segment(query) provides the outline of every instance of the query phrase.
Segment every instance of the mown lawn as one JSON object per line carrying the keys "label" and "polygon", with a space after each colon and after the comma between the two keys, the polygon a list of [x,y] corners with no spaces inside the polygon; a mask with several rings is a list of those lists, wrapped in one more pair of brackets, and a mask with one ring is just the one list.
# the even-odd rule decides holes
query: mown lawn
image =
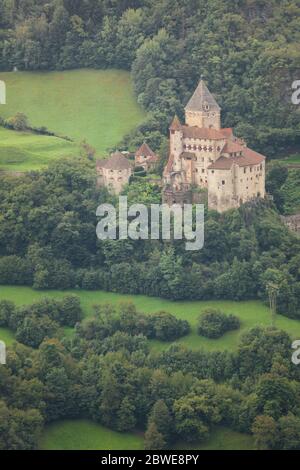
{"label": "mown lawn", "polygon": [[47,426],[40,440],[39,447],[42,450],[142,450],[144,446],[143,436],[131,433],[119,433],[87,420],[78,420],[72,421],[66,420]]}
{"label": "mown lawn", "polygon": [[21,171],[38,170],[48,165],[53,160],[61,158],[66,156],[79,154],[79,145],[56,137],[42,136],[26,132],[17,132],[0,127],[0,170],[11,171]]}
{"label": "mown lawn", "polygon": [[[192,328],[191,334],[179,340],[178,343],[183,344],[193,349],[203,348],[207,350],[235,350],[240,340],[241,335],[248,329],[255,326],[270,326],[271,322],[271,317],[268,307],[259,301],[246,301],[242,302],[224,301],[206,301],[174,302],[162,299],[143,296],[122,295],[100,291],[46,291],[37,291],[26,287],[0,286],[0,300],[5,299],[12,300],[18,305],[29,304],[45,296],[52,297],[62,297],[68,292],[72,292],[79,295],[86,316],[93,315],[93,305],[105,302],[113,303],[117,303],[121,301],[132,301],[140,311],[147,313],[152,313],[160,310],[164,310],[174,314],[179,318],[188,320]],[[227,313],[232,313],[238,316],[241,321],[241,330],[230,332],[226,334],[221,338],[217,340],[206,339],[197,335],[196,327],[198,316],[208,307],[218,308]],[[277,327],[288,332],[293,339],[300,339],[300,321],[290,319],[279,314],[276,321]],[[164,343],[157,341],[153,341],[152,346],[158,350],[162,350],[169,346],[170,343]]]}
{"label": "mown lawn", "polygon": [[125,134],[129,132],[145,119],[145,114],[138,105],[134,96],[130,75],[128,72],[117,70],[93,70],[82,69],[73,71],[53,72],[20,72],[0,73],[0,80],[6,81],[7,94],[6,105],[0,106],[0,115],[5,118],[11,117],[18,112],[26,113],[32,126],[44,126],[60,135],[68,136],[79,142],[85,139],[101,154],[105,154],[106,149],[116,145]]}

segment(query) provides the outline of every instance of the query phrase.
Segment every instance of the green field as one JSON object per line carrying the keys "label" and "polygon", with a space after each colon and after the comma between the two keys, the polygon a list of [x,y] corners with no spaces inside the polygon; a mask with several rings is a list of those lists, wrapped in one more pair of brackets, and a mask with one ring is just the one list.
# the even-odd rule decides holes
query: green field
{"label": "green field", "polygon": [[[37,127],[44,126],[61,136],[67,136],[74,139],[77,143],[85,139],[96,148],[99,155],[105,155],[106,149],[115,146],[122,138],[126,134],[144,120],[145,115],[137,103],[134,96],[129,72],[114,70],[82,70],[55,72],[18,72],[0,73],[0,80],[5,81],[7,90],[7,104],[0,107],[0,115],[5,118],[11,117],[18,112],[24,112],[28,117],[31,125]],[[24,157],[30,158],[30,153],[41,152],[40,163],[45,165],[57,152],[69,153],[68,143],[38,136],[23,136],[25,148],[22,153],[23,146],[22,142],[12,135],[6,137],[6,144],[10,151],[6,148],[4,157],[8,162],[0,160],[0,167],[9,164],[9,160],[15,161],[14,170],[27,169],[30,165],[29,161],[24,167]],[[0,157],[4,153],[0,146]],[[66,147],[61,149],[61,145]]]}
{"label": "green field", "polygon": [[0,340],[4,341],[6,345],[10,345],[13,343],[14,339],[14,335],[12,331],[7,328],[0,328]]}
{"label": "green field", "polygon": [[224,427],[220,426],[211,432],[210,438],[206,441],[202,443],[197,445],[189,446],[185,443],[181,445],[180,442],[176,447],[177,449],[188,450],[255,450],[254,441],[252,436],[233,431]]}
{"label": "green field", "polygon": [[[87,420],[65,420],[47,426],[40,440],[39,447],[40,450],[136,450],[143,449],[144,443],[142,434],[125,433],[119,433]],[[209,440],[202,443],[191,445],[184,443],[179,443],[173,448],[184,450],[255,450],[253,439],[250,435],[242,434],[223,427],[217,427],[211,434]]]}
{"label": "green field", "polygon": [[0,127],[0,169],[7,171],[19,171],[38,170],[47,165],[53,160],[70,155],[79,154],[79,147],[75,144],[59,138],[46,136],[41,136],[29,133],[19,132],[8,130]]}
{"label": "green field", "polygon": [[[7,299],[13,301],[18,305],[29,304],[45,296],[52,297],[61,297],[68,292],[72,292],[80,296],[82,306],[86,316],[93,315],[93,305],[105,302],[116,303],[123,301],[133,301],[139,310],[146,313],[151,313],[163,310],[173,313],[176,317],[188,320],[192,327],[191,333],[187,336],[177,342],[193,349],[203,348],[207,350],[234,350],[237,348],[241,335],[248,329],[255,326],[271,326],[271,319],[268,307],[259,301],[246,301],[242,302],[224,301],[208,301],[174,302],[162,299],[143,296],[137,296],[123,295],[99,291],[68,291],[64,292],[60,291],[37,291],[26,287],[0,286],[0,300]],[[228,313],[232,313],[238,316],[241,321],[241,330],[230,332],[226,334],[221,338],[217,340],[213,340],[198,336],[196,331],[197,319],[200,313],[207,307],[219,308]],[[277,327],[284,330],[290,334],[293,339],[300,338],[300,322],[280,315],[278,315],[276,321]],[[169,346],[170,343],[164,343],[157,341],[152,341],[152,346],[158,350],[162,350]]]}
{"label": "green field", "polygon": [[55,423],[48,426],[44,432],[39,445],[40,450],[139,450],[143,449],[143,436],[129,433],[119,433],[87,420],[82,420],[70,421],[66,420],[61,422]]}

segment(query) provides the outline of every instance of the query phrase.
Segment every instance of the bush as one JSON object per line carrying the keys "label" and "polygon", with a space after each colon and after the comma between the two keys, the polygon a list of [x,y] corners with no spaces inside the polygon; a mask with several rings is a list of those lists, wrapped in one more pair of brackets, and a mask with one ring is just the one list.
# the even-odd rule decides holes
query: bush
{"label": "bush", "polygon": [[187,321],[178,319],[173,315],[166,312],[162,311],[150,316],[149,321],[150,325],[153,329],[155,338],[162,341],[172,341],[186,335],[190,332],[190,326]]}
{"label": "bush", "polygon": [[198,334],[205,337],[212,339],[216,339],[221,337],[228,331],[235,330],[240,328],[240,321],[236,316],[232,315],[226,315],[218,310],[208,309],[203,312],[199,319],[198,328]]}

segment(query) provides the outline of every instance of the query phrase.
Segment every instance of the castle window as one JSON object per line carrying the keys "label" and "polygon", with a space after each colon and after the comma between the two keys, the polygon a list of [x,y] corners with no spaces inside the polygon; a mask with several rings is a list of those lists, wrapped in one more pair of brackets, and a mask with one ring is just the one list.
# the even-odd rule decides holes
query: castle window
{"label": "castle window", "polygon": [[205,169],[202,169],[202,173],[205,173]]}
{"label": "castle window", "polygon": [[183,146],[183,147],[185,150],[187,146],[186,145],[185,143]]}
{"label": "castle window", "polygon": [[212,174],[214,174],[214,170],[212,170]]}
{"label": "castle window", "polygon": [[197,146],[195,144],[193,148],[196,152],[197,149]]}
{"label": "castle window", "polygon": [[211,151],[212,153],[212,149],[213,150],[211,146],[209,148],[210,153]]}
{"label": "castle window", "polygon": [[244,168],[244,174],[246,174],[246,168]]}
{"label": "castle window", "polygon": [[175,132],[174,130],[173,130],[171,130],[171,134],[173,134],[174,136]]}
{"label": "castle window", "polygon": [[199,149],[199,151],[202,151],[202,146],[200,144]]}
{"label": "castle window", "polygon": [[222,185],[225,185],[225,180],[222,180]]}
{"label": "castle window", "polygon": [[204,146],[203,150],[206,151],[207,151],[207,146]]}
{"label": "castle window", "polygon": [[221,149],[220,146],[218,146],[217,149],[218,153]]}

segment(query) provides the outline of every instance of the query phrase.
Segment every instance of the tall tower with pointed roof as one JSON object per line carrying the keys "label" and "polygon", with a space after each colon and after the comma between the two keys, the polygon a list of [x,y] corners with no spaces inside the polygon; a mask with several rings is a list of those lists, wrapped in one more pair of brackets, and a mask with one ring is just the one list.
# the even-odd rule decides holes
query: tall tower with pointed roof
{"label": "tall tower with pointed roof", "polygon": [[191,126],[196,126],[200,128],[212,128],[218,130],[221,128],[221,109],[213,96],[208,89],[203,79],[201,79],[193,95],[187,104],[185,108],[185,117],[186,125]]}

